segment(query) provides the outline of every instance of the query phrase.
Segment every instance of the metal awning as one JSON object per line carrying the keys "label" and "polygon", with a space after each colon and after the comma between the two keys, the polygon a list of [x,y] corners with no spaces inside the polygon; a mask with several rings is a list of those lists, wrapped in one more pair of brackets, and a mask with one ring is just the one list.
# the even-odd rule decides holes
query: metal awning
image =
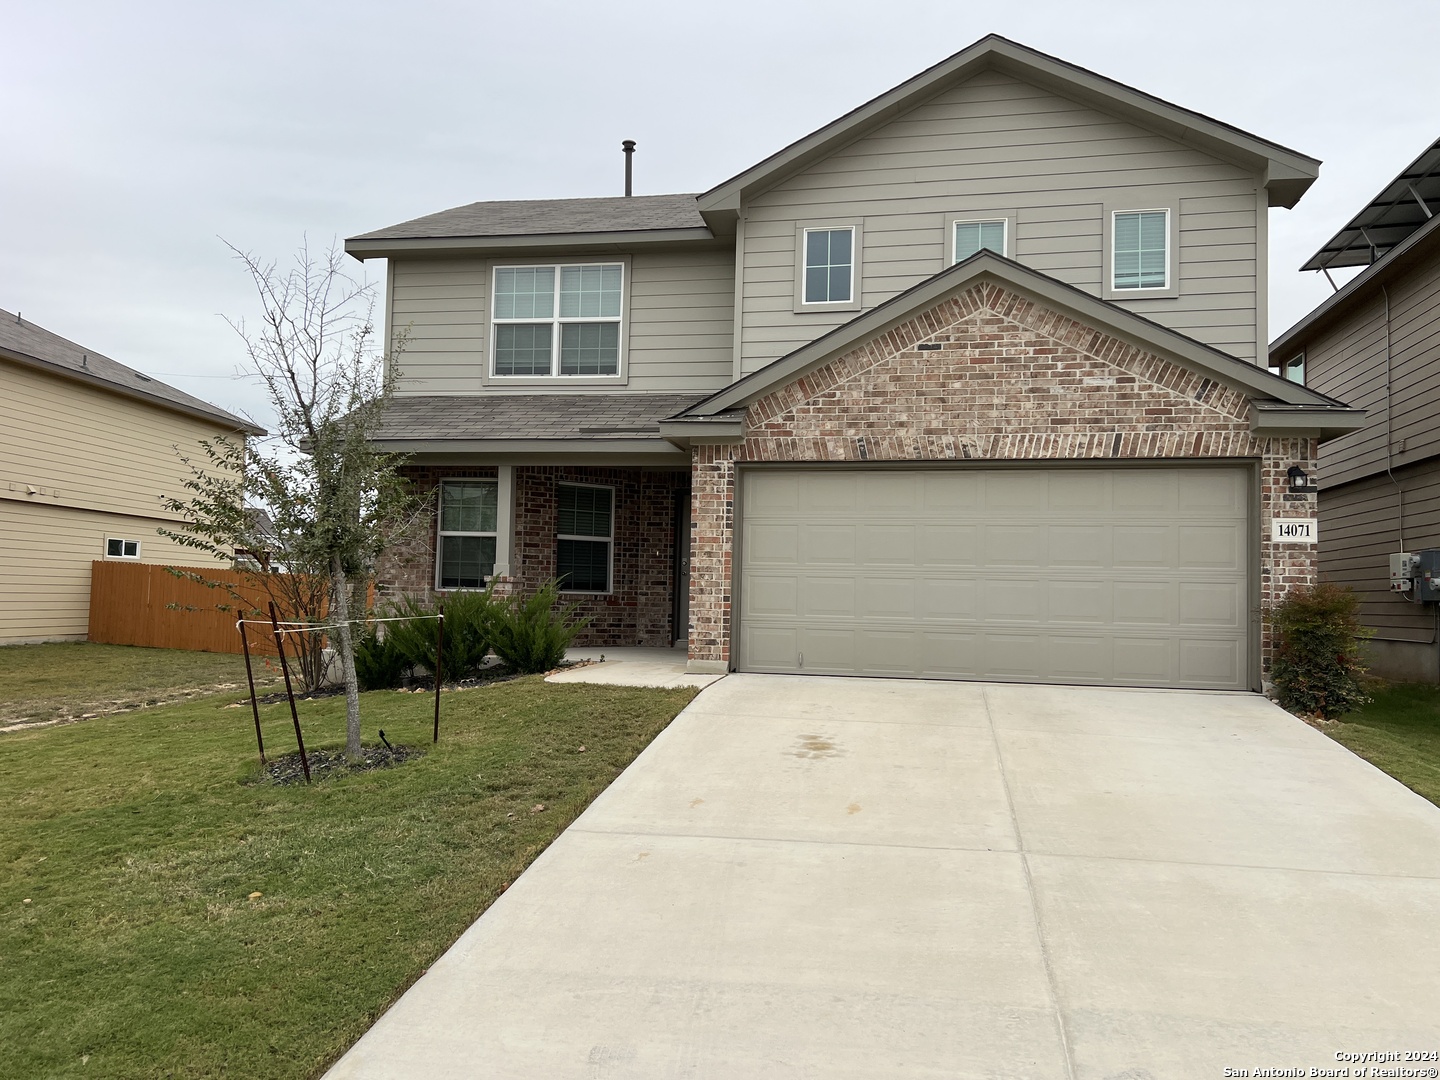
{"label": "metal awning", "polygon": [[1301,270],[1317,270],[1370,265],[1404,240],[1440,210],[1440,140],[1437,140],[1393,180],[1357,215],[1302,266]]}

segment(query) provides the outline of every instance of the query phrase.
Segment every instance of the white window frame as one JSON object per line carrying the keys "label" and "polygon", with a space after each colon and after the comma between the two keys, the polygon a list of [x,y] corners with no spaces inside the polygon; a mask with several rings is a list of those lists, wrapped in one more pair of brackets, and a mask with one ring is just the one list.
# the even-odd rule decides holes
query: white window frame
{"label": "white window frame", "polygon": [[[797,223],[795,229],[795,278],[794,309],[796,313],[811,313],[861,310],[863,234],[863,223],[853,221],[813,221]],[[808,302],[805,297],[807,262],[808,234],[815,232],[829,232],[850,231],[852,240],[850,275],[850,299],[843,301],[828,301]]]}
{"label": "white window frame", "polygon": [[[1272,374],[1302,386],[1306,385],[1306,353],[1303,351],[1293,356],[1287,361],[1273,364],[1268,367]],[[1291,373],[1298,370],[1299,378],[1294,378]]]}
{"label": "white window frame", "polygon": [[948,249],[950,266],[962,260],[957,256],[958,242],[957,232],[960,225],[1001,224],[1003,233],[1002,248],[999,254],[1007,258],[1012,257],[1013,215],[996,213],[994,214],[949,218]]}
{"label": "white window frame", "polygon": [[[629,266],[627,260],[610,259],[606,260],[576,260],[560,262],[505,262],[492,264],[490,276],[490,340],[486,373],[486,380],[501,383],[517,383],[592,382],[615,383],[624,381]],[[617,316],[563,317],[559,314],[562,271],[567,268],[616,266],[621,272],[620,312]],[[512,269],[550,269],[554,271],[554,313],[550,318],[502,319],[495,315],[499,271]],[[561,326],[567,324],[590,324],[613,323],[617,326],[616,371],[609,373],[561,374]],[[549,374],[500,374],[497,370],[498,327],[505,325],[546,325],[552,325],[551,350],[551,369]]]}
{"label": "white window frame", "polygon": [[[499,552],[498,529],[501,517],[499,502],[499,480],[494,477],[445,477],[436,486],[436,538],[434,582],[437,591],[451,592],[483,589],[494,576],[493,565],[491,575],[485,578],[480,586],[447,586],[443,584],[443,546],[445,536],[468,537],[495,537],[497,542],[497,560]],[[496,512],[497,531],[448,531],[443,528],[444,489],[447,484],[482,484],[490,484],[496,488]]]}
{"label": "white window frame", "polygon": [[[1108,208],[1106,276],[1106,287],[1108,296],[1115,298],[1152,296],[1165,294],[1174,295],[1176,244],[1175,228],[1177,216],[1171,206],[1159,206]],[[1161,213],[1165,215],[1165,281],[1161,286],[1121,287],[1116,286],[1115,257],[1115,237],[1118,215]]]}
{"label": "white window frame", "polygon": [[[614,575],[615,526],[617,510],[616,490],[614,486],[577,481],[557,480],[556,495],[557,529],[556,540],[556,572],[558,577],[558,543],[563,540],[607,543],[607,587],[604,591],[572,589],[561,585],[560,592],[566,594],[593,596],[614,595]],[[563,534],[558,532],[559,490],[564,487],[601,489],[610,492],[610,532],[608,537],[602,537],[585,535]]]}
{"label": "white window frame", "polygon": [[[138,561],[141,557],[141,542],[137,540],[106,536],[103,549],[105,559],[111,559],[131,561]],[[113,542],[121,545],[121,554],[111,554],[110,546]],[[133,546],[134,552],[129,554],[124,553],[127,546]]]}

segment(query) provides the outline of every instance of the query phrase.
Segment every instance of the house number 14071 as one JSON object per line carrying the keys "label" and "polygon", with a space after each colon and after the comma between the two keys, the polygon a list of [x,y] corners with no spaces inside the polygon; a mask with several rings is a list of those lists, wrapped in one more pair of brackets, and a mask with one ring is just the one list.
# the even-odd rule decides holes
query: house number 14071
{"label": "house number 14071", "polygon": [[1272,519],[1271,539],[1278,542],[1308,544],[1316,544],[1318,535],[1317,519],[1311,518],[1302,519]]}

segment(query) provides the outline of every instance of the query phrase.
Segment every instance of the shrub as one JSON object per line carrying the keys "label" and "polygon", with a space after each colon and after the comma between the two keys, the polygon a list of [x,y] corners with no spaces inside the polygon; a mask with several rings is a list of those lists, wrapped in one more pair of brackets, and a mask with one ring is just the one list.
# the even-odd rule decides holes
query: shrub
{"label": "shrub", "polygon": [[1271,673],[1279,704],[1288,711],[1334,719],[1368,702],[1360,681],[1366,669],[1361,655],[1361,642],[1372,633],[1360,624],[1358,614],[1359,599],[1350,589],[1326,583],[1292,590],[1284,599],[1265,613],[1275,639]]}
{"label": "shrub", "polygon": [[573,603],[560,607],[558,583],[552,579],[528,597],[513,596],[493,609],[491,640],[497,657],[515,672],[528,674],[551,670],[559,665],[575,635],[589,623],[589,618],[577,619],[573,617],[578,605]]}
{"label": "shrub", "polygon": [[[443,680],[458,681],[477,673],[490,648],[489,633],[494,603],[492,587],[482,591],[454,592],[444,599],[443,654],[440,658]],[[391,614],[403,617],[402,621],[390,623],[389,635],[408,662],[433,674],[437,666],[436,654],[440,638],[440,621],[433,617],[439,612],[437,604],[404,597]]]}
{"label": "shrub", "polygon": [[355,667],[360,690],[390,689],[399,686],[401,678],[410,663],[395,641],[393,634],[379,635],[376,625],[371,624],[355,640]]}

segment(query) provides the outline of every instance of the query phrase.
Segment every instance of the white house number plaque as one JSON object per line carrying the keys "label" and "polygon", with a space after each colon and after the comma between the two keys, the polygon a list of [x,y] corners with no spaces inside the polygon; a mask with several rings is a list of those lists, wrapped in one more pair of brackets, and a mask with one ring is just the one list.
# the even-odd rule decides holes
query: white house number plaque
{"label": "white house number plaque", "polygon": [[1317,518],[1295,518],[1291,519],[1271,519],[1271,539],[1276,542],[1298,544],[1316,544],[1318,537]]}

